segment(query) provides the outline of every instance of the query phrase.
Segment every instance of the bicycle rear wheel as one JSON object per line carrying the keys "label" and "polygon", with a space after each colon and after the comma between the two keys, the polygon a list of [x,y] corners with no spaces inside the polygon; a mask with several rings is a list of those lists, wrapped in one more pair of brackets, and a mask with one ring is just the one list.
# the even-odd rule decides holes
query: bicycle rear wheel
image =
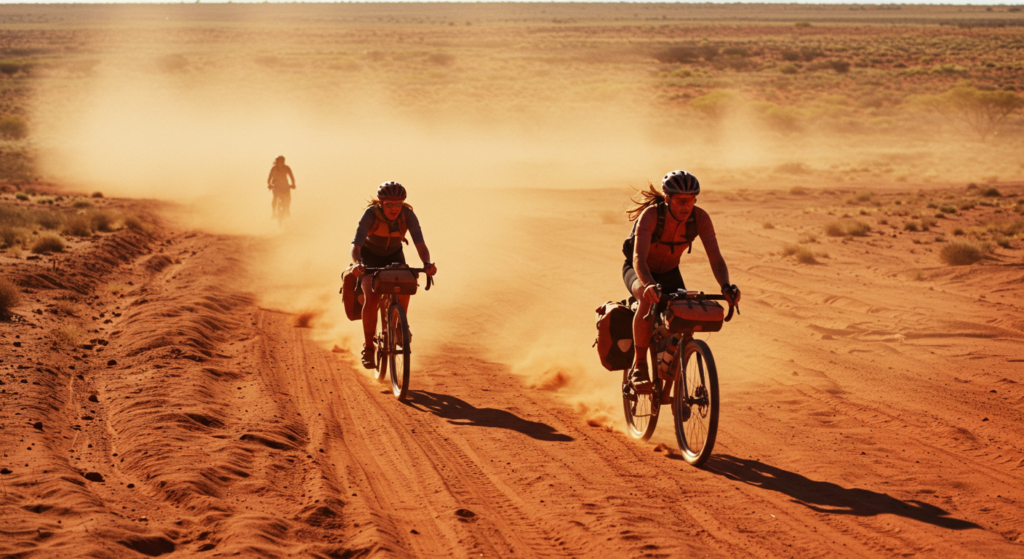
{"label": "bicycle rear wheel", "polygon": [[406,314],[403,307],[396,303],[390,307],[388,326],[389,355],[392,390],[397,399],[403,400],[407,395],[410,373],[410,356],[409,339]]}
{"label": "bicycle rear wheel", "polygon": [[648,394],[637,393],[628,381],[628,370],[623,373],[623,404],[628,433],[630,437],[644,441],[649,440],[655,430],[660,413],[662,381],[658,379],[654,380],[652,393]]}
{"label": "bicycle rear wheel", "polygon": [[379,303],[381,309],[377,327],[377,334],[374,338],[374,342],[376,346],[376,358],[375,377],[377,381],[383,382],[387,374],[388,370],[389,359],[388,326],[388,316],[385,310],[388,302],[386,297],[382,297]]}
{"label": "bicycle rear wheel", "polygon": [[716,440],[719,415],[719,391],[717,371],[712,353],[706,343],[700,340],[691,340],[686,346],[676,375],[673,408],[677,440],[684,460],[694,466],[701,466],[710,456]]}

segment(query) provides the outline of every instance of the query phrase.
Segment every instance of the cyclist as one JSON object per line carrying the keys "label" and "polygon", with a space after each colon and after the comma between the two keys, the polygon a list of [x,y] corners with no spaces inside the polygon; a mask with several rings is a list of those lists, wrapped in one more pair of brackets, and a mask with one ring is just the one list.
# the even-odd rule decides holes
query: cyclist
{"label": "cyclist", "polygon": [[[295,181],[291,168],[285,164],[285,156],[278,156],[275,160],[267,179],[268,185],[268,190],[272,190],[273,194],[272,207],[272,218],[277,218],[280,211],[282,217],[286,217],[290,215],[290,206],[291,190],[296,188]],[[278,205],[280,202],[280,210]]]}
{"label": "cyclist", "polygon": [[652,389],[647,357],[654,322],[644,319],[651,306],[659,302],[658,283],[666,293],[686,288],[679,267],[682,254],[689,249],[696,236],[700,238],[708,256],[713,273],[730,305],[740,300],[740,290],[730,283],[728,269],[720,251],[711,219],[704,210],[694,205],[700,186],[696,177],[685,171],[677,170],[669,173],[662,180],[661,193],[652,184],[632,200],[636,205],[627,211],[630,221],[635,221],[632,232],[624,244],[623,251],[626,257],[622,272],[625,285],[639,303],[633,322],[635,357],[629,378],[636,391],[646,393]]}
{"label": "cyclist", "polygon": [[[354,272],[357,276],[362,275],[361,286],[365,298],[362,310],[362,320],[364,332],[364,346],[362,352],[362,365],[369,370],[376,366],[375,346],[373,342],[378,317],[377,313],[380,296],[372,291],[372,276],[364,275],[365,267],[382,267],[395,263],[406,264],[402,244],[407,232],[411,234],[415,247],[427,274],[431,276],[436,273],[436,266],[430,262],[429,250],[425,244],[419,222],[411,206],[406,203],[407,191],[400,183],[391,181],[382,183],[378,188],[376,199],[371,200],[359,222],[351,250],[352,261],[358,266]],[[409,295],[399,295],[400,304],[408,311]]]}

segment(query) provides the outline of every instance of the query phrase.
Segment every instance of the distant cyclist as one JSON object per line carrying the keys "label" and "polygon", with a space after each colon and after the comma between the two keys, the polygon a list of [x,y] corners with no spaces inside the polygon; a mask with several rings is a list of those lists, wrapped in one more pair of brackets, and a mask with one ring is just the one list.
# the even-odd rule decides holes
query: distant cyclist
{"label": "distant cyclist", "polygon": [[[428,275],[433,276],[436,272],[436,266],[430,262],[430,253],[424,241],[419,221],[411,206],[405,203],[408,191],[400,184],[389,180],[378,187],[376,199],[371,200],[358,224],[351,252],[352,262],[357,264],[356,274],[362,274],[366,267],[383,267],[395,263],[406,264],[402,244],[407,232],[411,234],[414,245]],[[365,299],[362,311],[362,320],[364,331],[364,345],[362,353],[362,365],[369,370],[376,366],[375,347],[373,343],[378,317],[377,313],[380,296],[372,291],[372,278],[365,274],[360,281]],[[409,295],[399,295],[399,301],[408,312]]]}
{"label": "distant cyclist", "polygon": [[708,256],[713,273],[730,305],[740,300],[740,290],[730,283],[728,269],[720,251],[711,219],[704,210],[694,205],[700,190],[698,179],[688,172],[676,170],[663,177],[661,193],[650,184],[648,190],[639,192],[638,198],[632,200],[636,205],[627,211],[630,221],[635,221],[632,232],[623,247],[626,258],[622,272],[624,283],[639,303],[633,322],[635,358],[630,374],[630,381],[638,392],[650,392],[652,387],[647,357],[653,326],[652,322],[644,319],[651,306],[658,303],[660,295],[655,286],[660,285],[665,294],[686,288],[679,267],[681,257],[690,247],[696,236],[700,238]]}
{"label": "distant cyclist", "polygon": [[272,207],[272,218],[287,217],[290,215],[290,208],[291,190],[296,188],[295,181],[291,168],[285,164],[285,156],[277,156],[268,176],[268,190],[272,190],[273,194]]}

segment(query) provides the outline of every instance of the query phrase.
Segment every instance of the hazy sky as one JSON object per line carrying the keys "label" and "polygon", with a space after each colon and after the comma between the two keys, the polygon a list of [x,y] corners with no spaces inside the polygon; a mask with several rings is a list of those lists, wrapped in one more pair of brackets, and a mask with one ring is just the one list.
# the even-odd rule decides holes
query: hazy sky
{"label": "hazy sky", "polygon": [[[948,1],[922,0],[885,1],[879,0],[860,2],[848,0],[755,0],[748,2],[734,0],[726,3],[738,3],[815,4],[932,4],[955,5],[1006,5],[1023,4],[1024,0],[970,0]],[[66,4],[70,3],[77,4],[102,3],[106,4],[119,3],[123,4],[154,3],[194,3],[195,0],[189,0],[185,2],[170,2],[163,0],[62,0],[58,1],[38,0],[0,0],[0,4]],[[282,0],[232,0],[236,3],[262,3],[266,1],[276,3]],[[706,0],[683,0],[679,2],[661,2],[664,3],[702,3]],[[432,0],[387,0],[391,2],[428,2]],[[199,0],[203,3],[228,3],[227,1]],[[624,1],[630,2],[638,0],[590,0],[597,1],[619,2]],[[536,2],[562,2],[566,0],[532,0]],[[640,0],[636,3],[649,3],[648,0]],[[453,1],[478,1],[476,0],[448,0]],[[321,3],[335,3],[328,0]],[[288,3],[295,3],[288,0]],[[357,2],[362,0],[353,0]]]}

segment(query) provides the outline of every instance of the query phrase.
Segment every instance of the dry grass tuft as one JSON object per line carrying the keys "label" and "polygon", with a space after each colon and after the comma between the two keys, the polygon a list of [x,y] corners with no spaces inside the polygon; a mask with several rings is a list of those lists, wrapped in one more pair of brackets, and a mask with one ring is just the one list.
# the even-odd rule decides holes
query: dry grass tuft
{"label": "dry grass tuft", "polygon": [[48,234],[39,237],[39,238],[32,246],[31,251],[36,254],[43,254],[53,252],[63,252],[65,246],[64,242],[58,235]]}
{"label": "dry grass tuft", "polygon": [[56,329],[52,332],[52,336],[55,343],[59,346],[65,348],[73,348],[77,346],[79,341],[85,334],[84,330],[78,326],[73,324],[65,324]]}
{"label": "dry grass tuft", "polygon": [[842,220],[829,223],[825,227],[826,234],[833,237],[852,236],[861,237],[866,236],[871,229],[870,225],[856,220]]}
{"label": "dry grass tuft", "polygon": [[784,256],[795,256],[797,261],[804,264],[819,264],[813,252],[807,248],[796,245],[786,245],[782,251]]}
{"label": "dry grass tuft", "polygon": [[985,256],[985,251],[983,247],[971,242],[958,240],[954,240],[943,247],[940,253],[940,258],[947,264],[953,266],[970,265],[978,262]]}
{"label": "dry grass tuft", "polygon": [[7,278],[0,278],[0,319],[5,320],[9,319],[11,315],[11,309],[19,303],[20,299],[20,292],[15,284]]}

